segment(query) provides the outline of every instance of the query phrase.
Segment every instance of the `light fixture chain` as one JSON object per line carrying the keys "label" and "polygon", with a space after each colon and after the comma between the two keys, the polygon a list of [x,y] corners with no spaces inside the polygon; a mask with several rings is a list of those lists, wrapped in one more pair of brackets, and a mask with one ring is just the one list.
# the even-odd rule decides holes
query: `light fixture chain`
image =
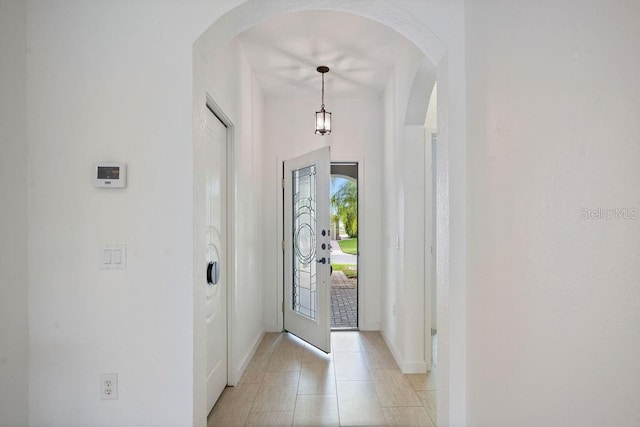
{"label": "light fixture chain", "polygon": [[324,109],[325,105],[324,104],[324,73],[322,73],[322,96],[321,109]]}

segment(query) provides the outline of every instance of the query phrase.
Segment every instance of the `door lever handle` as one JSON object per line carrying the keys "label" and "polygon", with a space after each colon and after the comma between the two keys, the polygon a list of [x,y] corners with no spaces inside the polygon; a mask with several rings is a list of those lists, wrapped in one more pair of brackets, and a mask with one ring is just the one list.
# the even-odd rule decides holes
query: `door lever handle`
{"label": "door lever handle", "polygon": [[210,285],[217,285],[219,280],[219,276],[220,274],[218,266],[218,262],[209,262],[207,266],[207,273],[206,271],[207,279],[207,283]]}

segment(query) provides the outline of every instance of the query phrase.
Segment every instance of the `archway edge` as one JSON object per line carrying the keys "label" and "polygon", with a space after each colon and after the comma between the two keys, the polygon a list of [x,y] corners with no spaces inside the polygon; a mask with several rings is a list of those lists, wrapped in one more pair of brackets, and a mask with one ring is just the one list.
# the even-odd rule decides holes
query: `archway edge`
{"label": "archway edge", "polygon": [[[464,54],[454,40],[450,51],[437,35],[419,19],[387,0],[247,0],[214,20],[212,24],[194,43],[194,142],[198,139],[199,118],[204,112],[203,95],[206,91],[203,70],[208,57],[246,30],[257,24],[285,14],[305,11],[322,10],[348,13],[375,21],[397,32],[415,45],[435,67],[437,81],[439,85],[438,112],[438,167],[437,186],[439,195],[436,215],[439,221],[437,233],[438,245],[436,252],[437,265],[438,311],[438,425],[466,425],[466,412],[464,294],[464,270],[450,270],[451,264],[464,265],[464,207],[465,203],[464,108],[464,80]],[[194,367],[194,425],[203,425],[203,392],[198,385],[198,362]],[[450,296],[450,276],[452,272],[458,282],[457,290]],[[453,236],[457,245],[455,261],[450,254],[450,240]],[[450,175],[457,180],[458,185],[454,195],[450,193]],[[459,209],[450,217],[451,197]],[[449,97],[458,105],[450,112]],[[449,134],[451,130],[454,143],[450,146]],[[452,67],[449,63],[451,53],[455,59]],[[451,352],[449,348],[452,344],[457,351]],[[230,324],[230,333],[232,337],[234,327]],[[198,353],[194,341],[194,355]],[[449,117],[454,125],[449,127]]]}
{"label": "archway edge", "polygon": [[447,52],[444,44],[434,33],[415,17],[386,0],[355,1],[337,0],[248,0],[220,17],[195,41],[194,46],[204,55],[223,46],[239,34],[257,24],[283,14],[314,10],[325,10],[350,13],[373,20],[392,29],[413,43],[416,47],[422,51],[433,64],[438,64]]}

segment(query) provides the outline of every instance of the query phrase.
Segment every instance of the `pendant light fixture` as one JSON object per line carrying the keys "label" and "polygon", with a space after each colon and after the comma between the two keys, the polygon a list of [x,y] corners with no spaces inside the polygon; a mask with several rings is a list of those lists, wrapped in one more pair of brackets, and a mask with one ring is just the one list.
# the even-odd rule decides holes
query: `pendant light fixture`
{"label": "pendant light fixture", "polygon": [[324,74],[329,72],[329,67],[325,66],[317,66],[317,71],[322,74],[322,98],[321,109],[315,113],[315,133],[322,136],[327,135],[331,133],[331,115],[332,113],[325,111],[324,98]]}

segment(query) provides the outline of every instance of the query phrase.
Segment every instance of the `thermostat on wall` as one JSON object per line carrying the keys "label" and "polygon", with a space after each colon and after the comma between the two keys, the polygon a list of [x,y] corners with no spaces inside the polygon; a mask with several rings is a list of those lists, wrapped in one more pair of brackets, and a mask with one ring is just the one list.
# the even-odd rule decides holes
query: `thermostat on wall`
{"label": "thermostat on wall", "polygon": [[94,176],[94,184],[96,187],[107,188],[124,188],[126,185],[126,164],[119,162],[102,162],[95,165]]}

